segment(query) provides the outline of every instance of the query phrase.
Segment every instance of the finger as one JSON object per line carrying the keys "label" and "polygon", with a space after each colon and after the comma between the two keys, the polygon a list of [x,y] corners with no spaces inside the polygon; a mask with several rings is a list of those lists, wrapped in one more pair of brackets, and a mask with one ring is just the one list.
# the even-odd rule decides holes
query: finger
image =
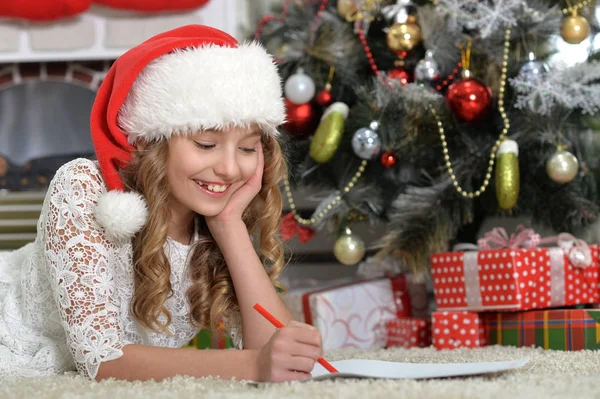
{"label": "finger", "polygon": [[257,177],[259,182],[262,182],[262,177],[264,169],[264,154],[263,149],[262,142],[259,142],[257,146],[258,157],[257,172],[256,171]]}
{"label": "finger", "polygon": [[308,373],[312,371],[314,367],[316,362],[315,358],[306,357],[302,356],[291,356],[288,362],[289,366],[288,368],[292,370]]}
{"label": "finger", "polygon": [[312,325],[294,320],[293,320],[288,323],[288,326],[293,327],[299,327],[311,329],[316,330],[316,327],[312,326]]}
{"label": "finger", "polygon": [[262,184],[262,179],[264,168],[264,160],[263,155],[262,144],[259,142],[257,146],[258,159],[257,166],[254,173],[251,177],[246,184],[259,187],[259,189]]}
{"label": "finger", "polygon": [[323,351],[321,347],[313,345],[302,343],[296,341],[292,341],[285,344],[285,346],[281,346],[280,349],[281,351],[289,356],[310,358],[316,360],[323,356]]}
{"label": "finger", "polygon": [[304,344],[306,344],[317,347],[321,350],[322,344],[322,338],[320,333],[315,327],[308,328],[304,326],[291,326],[287,328],[295,341]]}
{"label": "finger", "polygon": [[259,159],[258,165],[264,167],[264,154],[262,141],[259,141],[257,145],[258,146],[257,150],[258,154],[258,161]]}

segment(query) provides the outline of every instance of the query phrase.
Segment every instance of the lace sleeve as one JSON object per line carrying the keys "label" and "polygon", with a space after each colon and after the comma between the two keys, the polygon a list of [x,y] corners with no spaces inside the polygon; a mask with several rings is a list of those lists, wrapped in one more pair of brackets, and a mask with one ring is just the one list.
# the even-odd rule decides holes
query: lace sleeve
{"label": "lace sleeve", "polygon": [[65,165],[57,173],[50,186],[43,211],[43,220],[40,226],[43,232],[43,241],[46,266],[53,289],[53,296],[59,308],[68,343],[79,373],[91,379],[95,379],[100,363],[121,357],[124,344],[121,340],[122,323],[120,319],[119,304],[115,293],[113,245],[104,235],[100,227],[96,224],[93,211],[99,196],[106,191],[102,178],[95,164],[88,160],[76,160]]}
{"label": "lace sleeve", "polygon": [[242,328],[241,315],[240,311],[236,309],[231,312],[227,317],[224,317],[224,322],[227,334],[231,337],[234,348],[239,349],[243,349],[243,341]]}

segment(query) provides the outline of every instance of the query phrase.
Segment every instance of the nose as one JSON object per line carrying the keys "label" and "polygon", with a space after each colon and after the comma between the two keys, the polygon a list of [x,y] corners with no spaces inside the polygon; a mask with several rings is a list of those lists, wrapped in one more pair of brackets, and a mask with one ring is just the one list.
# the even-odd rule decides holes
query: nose
{"label": "nose", "polygon": [[223,152],[221,159],[217,163],[214,168],[214,173],[226,182],[232,182],[240,179],[241,172],[236,156],[235,149],[233,150],[228,150]]}

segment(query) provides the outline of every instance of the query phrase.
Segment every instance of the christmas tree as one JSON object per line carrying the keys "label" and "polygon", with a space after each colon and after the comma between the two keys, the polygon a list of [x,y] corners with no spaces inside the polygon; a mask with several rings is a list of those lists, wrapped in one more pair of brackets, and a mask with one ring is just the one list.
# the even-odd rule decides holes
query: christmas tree
{"label": "christmas tree", "polygon": [[[593,38],[598,29],[593,1],[449,0],[424,1],[396,0],[285,0],[279,13],[262,18],[255,35],[277,59],[284,82],[288,121],[284,127],[291,172],[284,186],[293,213],[284,218],[282,230],[304,231],[321,230],[338,235],[335,252],[341,263],[357,263],[364,251],[360,238],[350,233],[354,222],[387,223],[388,233],[378,242],[379,254],[396,256],[412,270],[425,270],[430,253],[447,249],[450,243],[471,233],[490,215],[523,215],[554,230],[580,234],[597,220],[599,210],[597,200],[598,156],[600,120],[596,115],[600,105],[600,65],[595,59]],[[321,193],[325,199],[312,214],[302,214],[294,208],[293,187],[308,187]]]}

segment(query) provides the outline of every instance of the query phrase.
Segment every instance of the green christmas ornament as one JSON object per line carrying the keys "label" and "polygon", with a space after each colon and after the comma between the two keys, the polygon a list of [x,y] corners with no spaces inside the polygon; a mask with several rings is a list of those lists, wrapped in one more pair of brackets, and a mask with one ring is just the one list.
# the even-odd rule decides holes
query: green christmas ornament
{"label": "green christmas ornament", "polygon": [[339,102],[335,102],[328,107],[324,112],[319,125],[314,135],[310,145],[309,154],[312,159],[319,163],[326,163],[331,159],[337,150],[341,141],[343,135],[345,122],[349,112],[349,108],[345,103]]}

